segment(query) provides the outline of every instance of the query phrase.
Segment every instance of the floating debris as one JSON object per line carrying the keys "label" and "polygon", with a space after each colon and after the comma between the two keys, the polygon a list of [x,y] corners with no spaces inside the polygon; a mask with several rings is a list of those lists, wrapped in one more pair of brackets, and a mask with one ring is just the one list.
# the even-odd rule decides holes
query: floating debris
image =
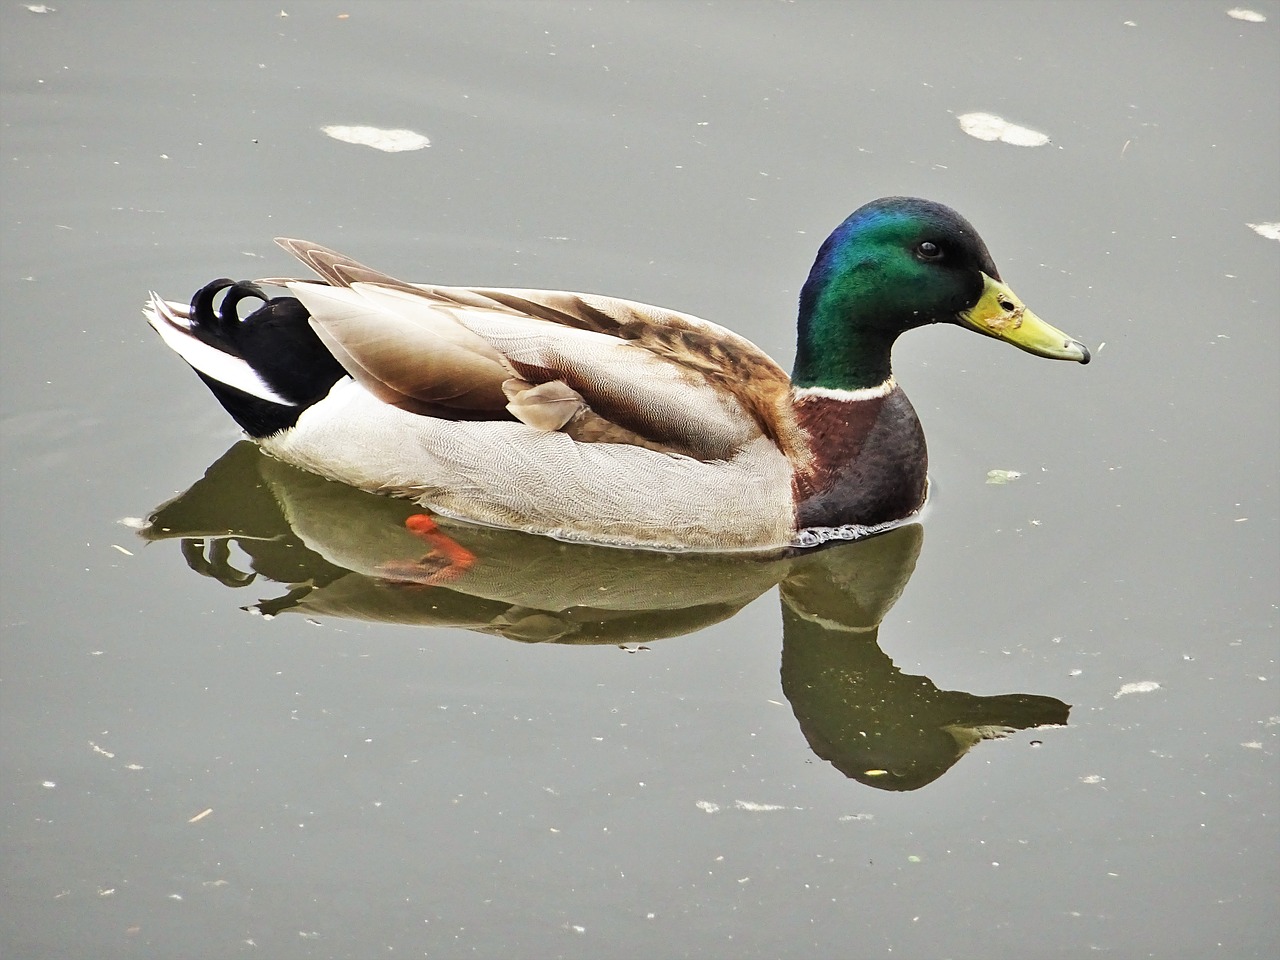
{"label": "floating debris", "polygon": [[1264,14],[1245,8],[1233,8],[1226,11],[1228,16],[1241,21],[1255,23],[1265,22],[1267,18]]}
{"label": "floating debris", "polygon": [[[789,807],[784,805],[766,804],[742,800],[736,800],[733,805],[734,809],[747,812],[771,812],[790,809],[795,810],[803,810],[803,807]],[[720,812],[723,808],[721,804],[705,800],[696,802],[696,807],[706,813],[711,814]]]}
{"label": "floating debris", "polygon": [[986,478],[986,483],[993,485],[1005,485],[1022,477],[1024,473],[1014,470],[993,469],[988,471]]}
{"label": "floating debris", "polygon": [[963,132],[983,141],[998,141],[1018,146],[1034,147],[1046,145],[1051,141],[1047,135],[1026,127],[1014,124],[996,115],[983,112],[961,114],[957,119]]}
{"label": "floating debris", "polygon": [[1280,240],[1280,222],[1267,222],[1258,224],[1250,223],[1246,223],[1248,227],[1264,238],[1275,240]]}
{"label": "floating debris", "polygon": [[1124,684],[1114,696],[1114,700],[1129,694],[1152,692],[1161,688],[1160,683],[1153,681],[1144,681]]}
{"label": "floating debris", "polygon": [[209,816],[213,812],[213,808],[206,808],[206,809],[192,817],[187,822],[190,824],[195,823]]}
{"label": "floating debris", "polygon": [[409,129],[384,129],[368,126],[329,125],[321,128],[322,132],[334,139],[351,144],[368,146],[386,152],[401,152],[418,150],[430,146],[430,139]]}

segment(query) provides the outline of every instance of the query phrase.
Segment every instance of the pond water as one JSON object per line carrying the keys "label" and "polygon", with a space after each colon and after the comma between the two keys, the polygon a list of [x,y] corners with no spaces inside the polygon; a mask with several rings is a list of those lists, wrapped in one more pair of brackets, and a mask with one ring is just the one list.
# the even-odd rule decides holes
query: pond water
{"label": "pond water", "polygon": [[[0,9],[4,165],[2,294],[3,495],[0,678],[0,953],[7,957],[268,957],[865,958],[1272,957],[1277,955],[1277,671],[1280,245],[1264,225],[1280,220],[1280,4],[1254,0],[1252,20],[1220,3],[288,3],[60,2]],[[950,327],[909,333],[894,365],[929,434],[934,498],[922,526],[789,561],[641,556],[460,527],[449,532],[481,559],[465,579],[434,585],[389,583],[387,563],[413,564],[423,550],[400,526],[410,507],[330,485],[259,456],[138,313],[149,288],[179,300],[213,277],[275,275],[296,269],[270,237],[306,236],[415,281],[584,289],[670,306],[729,325],[789,365],[797,294],[821,238],[855,206],[897,192],[949,202],[978,226],[1006,278],[1036,312],[1096,349],[1090,367],[1044,362]],[[397,153],[336,139],[328,126],[412,130],[431,144]],[[1039,147],[976,138],[958,118],[984,111],[1048,137]]]}

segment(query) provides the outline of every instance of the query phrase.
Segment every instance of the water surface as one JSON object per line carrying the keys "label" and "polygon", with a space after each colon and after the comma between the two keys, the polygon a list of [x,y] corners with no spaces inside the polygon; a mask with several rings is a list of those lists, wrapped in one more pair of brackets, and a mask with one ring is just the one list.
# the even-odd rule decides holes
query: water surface
{"label": "water surface", "polygon": [[[5,956],[538,957],[1274,957],[1276,845],[1277,358],[1280,245],[1247,226],[1279,221],[1280,4],[1254,2],[1265,22],[1235,20],[1217,3],[286,4],[63,1],[49,14],[11,3],[0,12],[3,142],[0,392],[3,408],[0,947]],[[382,563],[417,561],[393,502],[321,492],[240,446],[230,420],[138,315],[148,288],[179,299],[215,276],[263,276],[295,269],[269,238],[307,236],[412,280],[590,290],[666,305],[729,325],[789,364],[796,296],[820,239],[866,199],[901,192],[951,203],[980,228],[1004,276],[1037,313],[1096,348],[1091,366],[1049,363],[951,328],[915,331],[899,344],[895,370],[926,424],[935,497],[924,526],[787,565],[661,566],[474,533],[488,579],[429,585],[388,582]],[[413,130],[431,145],[392,154],[325,135],[326,125]],[[970,136],[957,118],[985,111],[1050,138],[1034,148]],[[167,504],[170,535],[150,544],[119,522]],[[987,484],[990,470],[1019,471],[1012,483]]]}

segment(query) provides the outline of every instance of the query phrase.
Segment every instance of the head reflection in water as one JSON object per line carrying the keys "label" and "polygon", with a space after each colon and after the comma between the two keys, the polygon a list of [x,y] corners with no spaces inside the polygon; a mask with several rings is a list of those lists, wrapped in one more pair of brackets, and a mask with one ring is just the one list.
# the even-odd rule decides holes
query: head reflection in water
{"label": "head reflection in water", "polygon": [[783,691],[812,750],[847,776],[881,790],[910,791],[935,781],[981,740],[1004,737],[1017,730],[1066,723],[1070,706],[1055,698],[1028,694],[988,696],[939,689],[928,677],[904,674],[877,645],[876,629],[843,633],[829,624],[815,622],[783,603],[784,637],[782,660]]}
{"label": "head reflection in water", "polygon": [[[542,537],[452,522],[423,523],[412,503],[370,495],[289,467],[244,442],[231,448],[190,490],[155,510],[140,529],[146,540],[182,539],[182,554],[192,570],[235,589],[274,580],[280,594],[245,608],[271,616],[282,612],[467,629],[523,642],[602,644],[643,643],[690,632],[731,617],[757,596],[779,584],[783,607],[782,686],[811,749],[845,775],[879,789],[912,791],[938,778],[979,741],[1027,728],[1066,723],[1069,707],[1055,698],[1026,694],[983,696],[939,689],[929,678],[902,674],[878,646],[878,626],[911,577],[923,538],[921,526],[909,525],[861,542],[786,556],[667,554],[565,544]],[[247,556],[252,572],[231,563],[231,542]]]}
{"label": "head reflection in water", "polygon": [[799,564],[780,586],[784,630],[781,672],[783,691],[812,750],[847,776],[881,790],[910,791],[935,781],[981,740],[1002,737],[1021,729],[1066,723],[1070,706],[1055,698],[1028,694],[988,696],[939,689],[928,677],[904,674],[878,646],[878,628],[911,575],[922,544],[923,527],[910,525],[856,545],[848,552],[827,551]]}

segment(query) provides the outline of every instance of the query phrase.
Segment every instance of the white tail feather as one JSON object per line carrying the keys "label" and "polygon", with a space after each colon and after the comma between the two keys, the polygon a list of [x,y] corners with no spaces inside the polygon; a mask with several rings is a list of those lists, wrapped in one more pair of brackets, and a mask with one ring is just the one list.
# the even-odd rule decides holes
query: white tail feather
{"label": "white tail feather", "polygon": [[153,292],[143,311],[149,324],[157,331],[168,346],[196,370],[219,382],[261,399],[289,407],[298,406],[277,394],[244,360],[210,346],[197,338],[190,332],[189,309],[184,305],[165,301]]}

